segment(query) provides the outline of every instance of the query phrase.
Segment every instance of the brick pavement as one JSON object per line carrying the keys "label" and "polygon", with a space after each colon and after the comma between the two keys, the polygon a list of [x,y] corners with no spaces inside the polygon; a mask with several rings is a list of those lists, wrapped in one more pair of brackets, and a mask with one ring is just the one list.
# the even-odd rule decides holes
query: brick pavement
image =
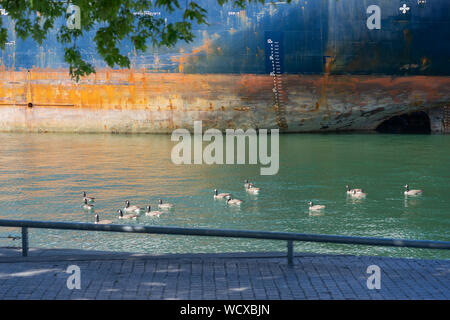
{"label": "brick pavement", "polygon": [[[70,250],[49,250],[31,249],[29,258],[21,258],[19,250],[0,248],[0,299],[164,299],[249,300],[260,299],[264,300],[281,299],[285,300],[314,299],[450,299],[450,261],[357,256],[321,255],[296,253],[293,266],[288,266],[284,253],[145,255],[141,254],[119,254]],[[381,270],[381,289],[368,290],[366,283],[369,276],[366,272],[369,265],[378,265]],[[81,289],[68,289],[66,283],[70,274],[66,273],[68,265],[78,265],[81,271]]]}

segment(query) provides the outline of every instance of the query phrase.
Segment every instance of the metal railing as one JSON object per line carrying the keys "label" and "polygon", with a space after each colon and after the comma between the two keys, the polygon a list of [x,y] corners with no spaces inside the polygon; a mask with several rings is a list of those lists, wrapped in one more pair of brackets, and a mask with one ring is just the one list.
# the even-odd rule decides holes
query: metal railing
{"label": "metal railing", "polygon": [[282,232],[237,230],[198,228],[167,227],[161,226],[102,224],[69,222],[38,221],[24,220],[6,220],[0,219],[0,227],[18,227],[22,229],[22,254],[24,257],[28,256],[28,229],[31,228],[90,231],[117,232],[159,234],[194,236],[228,237],[237,238],[247,238],[269,240],[282,240],[287,241],[287,258],[289,266],[293,264],[293,241],[312,242],[321,242],[343,244],[403,247],[431,249],[450,249],[450,241],[414,240],[365,237],[347,236],[316,234],[309,234]]}

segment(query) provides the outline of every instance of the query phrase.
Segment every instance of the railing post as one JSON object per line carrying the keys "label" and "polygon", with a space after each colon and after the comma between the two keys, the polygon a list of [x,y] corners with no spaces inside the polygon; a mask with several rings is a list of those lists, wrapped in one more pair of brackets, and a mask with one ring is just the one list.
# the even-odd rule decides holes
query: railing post
{"label": "railing post", "polygon": [[22,256],[25,257],[28,255],[28,228],[26,227],[22,227]]}
{"label": "railing post", "polygon": [[287,253],[288,265],[292,266],[293,264],[293,242],[292,240],[288,240],[287,243],[287,247],[288,251]]}

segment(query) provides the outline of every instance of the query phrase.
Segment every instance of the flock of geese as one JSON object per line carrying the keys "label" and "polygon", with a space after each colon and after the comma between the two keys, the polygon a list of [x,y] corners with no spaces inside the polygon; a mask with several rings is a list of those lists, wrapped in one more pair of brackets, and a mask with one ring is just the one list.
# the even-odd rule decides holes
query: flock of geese
{"label": "flock of geese", "polygon": [[[131,219],[136,220],[140,214],[145,213],[146,216],[152,216],[150,217],[158,216],[171,209],[174,208],[174,205],[169,203],[164,203],[160,198],[158,202],[158,207],[161,211],[156,210],[152,210],[150,205],[147,205],[146,208],[142,208],[135,205],[130,205],[130,201],[128,200],[125,201],[125,208],[117,210],[119,220],[120,219]],[[84,203],[82,206],[83,209],[87,211],[94,211],[94,206],[95,198],[87,196],[86,192],[83,192],[83,199]],[[110,220],[100,220],[99,214],[95,213],[95,224],[110,224],[114,221]]]}
{"label": "flock of geese", "polygon": [[[135,205],[130,205],[130,201],[126,200],[125,203],[125,208],[117,210],[119,219],[137,219],[139,215],[143,213],[147,216],[153,217],[158,216],[174,208],[174,205],[169,203],[164,203],[160,198],[158,201],[158,208],[160,211],[151,210],[151,206],[147,204],[146,208],[142,208]],[[236,206],[240,206],[244,201],[232,197],[231,193],[219,193],[217,189],[214,189],[214,193],[213,198],[226,200],[226,205]],[[350,189],[350,185],[346,185],[347,195],[356,199],[363,199],[368,195],[360,188]],[[93,211],[94,207],[93,202],[95,202],[95,198],[87,196],[86,192],[83,192],[83,197],[84,203],[81,207],[87,211]],[[244,187],[247,193],[256,195],[259,194],[260,188],[255,187],[255,185],[247,180],[245,180]],[[422,194],[423,190],[410,190],[408,184],[406,184],[404,194],[406,196],[418,196]],[[319,211],[325,209],[325,205],[314,205],[312,201],[309,201],[309,211]],[[99,214],[95,214],[95,224],[111,224],[113,220],[100,220]]]}
{"label": "flock of geese", "polygon": [[[145,213],[146,217],[147,216],[153,217],[158,216],[174,208],[174,205],[169,203],[164,203],[160,198],[158,201],[158,207],[161,211],[152,210],[150,205],[147,205],[145,209],[134,205],[130,205],[130,201],[128,200],[125,201],[125,208],[117,210],[119,219],[132,219],[134,220],[138,218],[140,214]],[[214,199],[225,199],[227,205],[234,206],[240,206],[243,202],[242,200],[236,199],[232,197],[231,193],[218,193],[218,189],[214,189]],[[83,198],[84,204],[81,206],[84,210],[92,212],[94,211],[94,207],[95,197],[88,197],[86,192],[84,190],[83,194]],[[260,188],[255,187],[253,183],[249,183],[246,179],[244,185],[246,191],[251,194],[255,194],[255,195],[259,193]],[[110,220],[100,220],[99,214],[95,213],[95,224],[110,224],[114,221]]]}
{"label": "flock of geese", "polygon": [[[244,201],[238,199],[234,199],[230,193],[218,193],[218,189],[214,189],[214,199],[225,199],[227,205],[240,206],[243,202]],[[255,187],[253,183],[251,183],[247,180],[245,180],[244,187],[247,192],[255,195],[259,194],[260,188]]]}
{"label": "flock of geese", "polygon": [[[367,193],[363,192],[363,190],[359,188],[350,189],[349,185],[346,185],[347,192],[348,193],[346,194],[355,199],[364,199],[367,195]],[[418,189],[412,190],[409,189],[409,185],[407,184],[403,187],[405,187],[404,195],[407,196],[417,196],[422,195],[423,191]],[[325,209],[325,205],[315,205],[310,200],[309,205],[309,210],[312,211],[319,211]]]}

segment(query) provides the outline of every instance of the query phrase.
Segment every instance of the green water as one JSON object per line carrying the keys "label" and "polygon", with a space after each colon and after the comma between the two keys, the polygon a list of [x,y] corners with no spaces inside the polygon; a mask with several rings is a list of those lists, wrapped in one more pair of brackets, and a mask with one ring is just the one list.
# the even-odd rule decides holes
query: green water
{"label": "green water", "polygon": [[[173,144],[167,135],[0,134],[0,219],[17,219],[93,222],[93,214],[81,210],[82,190],[96,197],[96,211],[102,219],[112,219],[116,223],[257,230],[415,239],[450,240],[450,201],[449,192],[450,136],[438,135],[392,135],[370,134],[314,135],[280,135],[280,170],[276,176],[259,176],[260,165],[173,165],[169,157]],[[285,250],[285,242],[237,239],[60,231],[31,229],[30,234],[30,245],[34,247],[69,248],[159,253],[264,251]],[[449,259],[449,251],[308,243],[295,243],[295,250],[306,252],[433,258]],[[116,209],[124,207],[125,199],[141,207],[151,203],[155,208],[159,197],[176,205],[175,210],[156,218],[141,216],[137,222],[116,219]],[[240,209],[227,207],[223,201],[213,201],[213,188],[223,192],[230,192],[244,202]],[[369,194],[365,200],[355,201],[348,198],[345,191],[346,183],[355,188],[362,188]],[[262,189],[259,196],[247,195],[242,184],[247,177]],[[406,182],[413,189],[423,189],[425,194],[416,198],[405,199],[403,193]],[[327,206],[321,214],[309,215],[308,201]],[[0,228],[0,236],[20,233],[18,229]],[[21,245],[18,241],[0,239],[0,246]]]}

